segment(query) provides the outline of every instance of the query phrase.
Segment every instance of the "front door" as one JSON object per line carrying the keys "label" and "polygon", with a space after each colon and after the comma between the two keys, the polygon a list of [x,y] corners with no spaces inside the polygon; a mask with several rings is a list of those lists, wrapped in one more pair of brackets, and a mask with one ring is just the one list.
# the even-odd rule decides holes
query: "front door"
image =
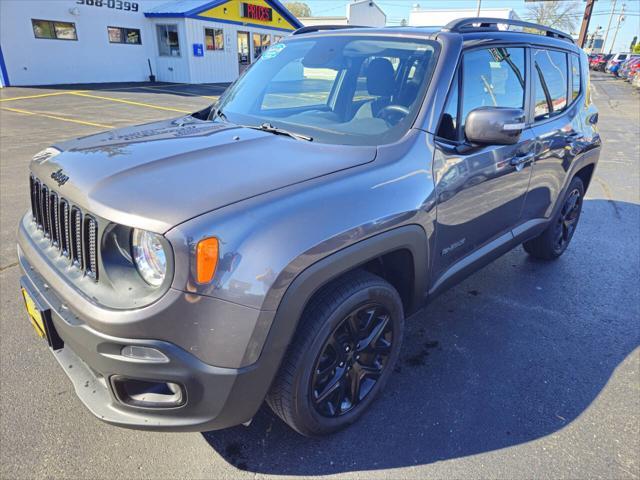
{"label": "front door", "polygon": [[526,49],[519,48],[481,48],[465,52],[446,105],[437,135],[434,165],[437,199],[436,249],[432,256],[432,282],[465,257],[484,247],[489,250],[511,235],[511,230],[519,221],[528,187],[536,137],[530,128],[525,128],[518,143],[514,145],[468,145],[464,137],[464,121],[469,112],[480,107],[508,107],[525,109],[527,101],[525,72]]}
{"label": "front door", "polygon": [[251,62],[250,53],[250,36],[249,32],[237,31],[238,56],[239,74],[241,75]]}

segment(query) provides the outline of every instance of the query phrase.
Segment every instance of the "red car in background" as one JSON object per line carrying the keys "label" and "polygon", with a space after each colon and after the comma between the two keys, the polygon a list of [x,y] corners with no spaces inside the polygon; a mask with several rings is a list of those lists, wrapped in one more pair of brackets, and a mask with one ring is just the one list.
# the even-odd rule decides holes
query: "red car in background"
{"label": "red car in background", "polygon": [[589,65],[591,69],[600,71],[604,71],[605,67],[607,63],[613,56],[613,54],[599,54],[591,61]]}
{"label": "red car in background", "polygon": [[628,63],[621,68],[619,72],[619,76],[625,80],[631,82],[639,70],[640,72],[640,57],[630,59]]}

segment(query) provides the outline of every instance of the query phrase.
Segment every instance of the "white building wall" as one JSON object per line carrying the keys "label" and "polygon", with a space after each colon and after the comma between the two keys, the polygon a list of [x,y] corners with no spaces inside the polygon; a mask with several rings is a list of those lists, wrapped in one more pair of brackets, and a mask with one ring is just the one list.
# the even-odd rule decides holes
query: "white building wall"
{"label": "white building wall", "polygon": [[[189,53],[192,57],[190,64],[192,83],[233,82],[239,75],[238,62],[237,32],[239,26],[231,24],[195,19],[186,19],[187,31],[187,36],[191,51]],[[205,28],[222,29],[224,33],[224,50],[217,50],[207,51],[204,35]],[[203,57],[194,57],[191,45],[195,43],[203,44],[205,48]]]}
{"label": "white building wall", "polygon": [[[472,17],[477,16],[477,9],[423,9],[418,7],[410,11],[408,24],[411,26],[443,26],[450,22],[459,18]],[[520,19],[513,9],[503,8],[481,8],[480,16],[485,17],[512,19]]]}
{"label": "white building wall", "polygon": [[[184,18],[146,18],[149,27],[150,35],[153,41],[152,60],[152,66],[155,58],[155,65],[154,72],[157,81],[179,83],[192,83],[189,66],[189,57],[193,53],[189,50],[192,48],[188,42],[188,36]],[[177,25],[180,50],[180,56],[160,56],[156,31],[156,25]]]}
{"label": "white building wall", "polygon": [[356,25],[374,27],[384,27],[386,24],[386,16],[382,10],[377,5],[373,0],[360,0],[347,4],[346,8],[347,22],[350,25]]}
{"label": "white building wall", "polygon": [[[207,20],[186,18],[185,22],[186,28],[186,39],[188,48],[190,79],[190,83],[232,82],[239,76],[237,32],[250,32],[250,52],[252,62],[256,60],[254,56],[253,34],[270,35],[271,43],[275,43],[275,36],[283,37],[290,34],[290,32],[262,28],[252,25],[245,26]],[[208,52],[205,48],[203,57],[197,57],[193,55],[193,44],[196,43],[205,45],[204,28],[223,29],[225,42],[223,51],[215,50]]]}
{"label": "white building wall", "polygon": [[[147,81],[149,75],[147,59],[151,59],[153,66],[157,49],[155,33],[152,29],[152,23],[144,16],[143,11],[158,4],[165,3],[167,0],[139,0],[139,12],[125,11],[78,4],[75,0],[0,0],[0,42],[11,85],[37,85],[61,83],[87,83],[102,82]],[[75,23],[78,40],[38,39],[34,36],[31,19],[67,21]],[[112,44],[108,42],[107,26],[137,28],[141,30],[142,45]]]}
{"label": "white building wall", "polygon": [[330,17],[300,17],[298,18],[304,26],[312,26],[337,25],[348,25],[348,21],[347,17],[339,17],[334,16]]}

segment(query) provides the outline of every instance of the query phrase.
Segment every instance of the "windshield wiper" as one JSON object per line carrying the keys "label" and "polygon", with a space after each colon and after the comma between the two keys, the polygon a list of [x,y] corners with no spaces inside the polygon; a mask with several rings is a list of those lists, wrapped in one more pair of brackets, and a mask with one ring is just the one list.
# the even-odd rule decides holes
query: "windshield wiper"
{"label": "windshield wiper", "polygon": [[288,136],[297,140],[313,141],[312,137],[285,130],[274,126],[267,122],[265,122],[259,126],[245,125],[240,125],[246,128],[250,128],[252,129],[259,130],[271,133],[278,135]]}
{"label": "windshield wiper", "polygon": [[223,121],[228,122],[228,120],[226,114],[223,113],[221,109],[218,108],[214,110],[212,117],[213,120],[218,117],[222,119]]}

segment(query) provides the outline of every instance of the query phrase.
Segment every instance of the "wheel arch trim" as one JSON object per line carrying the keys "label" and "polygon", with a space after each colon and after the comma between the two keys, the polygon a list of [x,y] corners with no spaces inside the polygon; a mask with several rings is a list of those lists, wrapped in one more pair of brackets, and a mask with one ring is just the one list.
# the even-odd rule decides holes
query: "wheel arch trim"
{"label": "wheel arch trim", "polygon": [[288,287],[278,307],[256,366],[262,372],[257,376],[262,379],[253,385],[253,391],[261,400],[265,397],[297,328],[301,316],[305,307],[314,294],[323,286],[347,272],[377,257],[397,250],[408,249],[413,257],[415,275],[413,293],[413,303],[418,305],[422,302],[427,285],[428,243],[426,232],[420,225],[410,224],[375,235],[336,252],[314,263],[298,274]]}
{"label": "wheel arch trim", "polygon": [[[428,245],[427,234],[421,226],[415,224],[411,224],[389,230],[358,242],[321,259],[309,266],[297,275],[287,288],[278,306],[275,317],[267,338],[267,344],[273,335],[278,334],[279,340],[286,336],[288,342],[295,330],[299,318],[306,305],[311,298],[322,286],[344,274],[380,256],[396,251],[406,249],[412,254],[414,271],[414,281],[411,306],[419,305],[424,296],[427,284],[428,256]],[[289,325],[288,332],[275,332],[281,329],[281,324]]]}

